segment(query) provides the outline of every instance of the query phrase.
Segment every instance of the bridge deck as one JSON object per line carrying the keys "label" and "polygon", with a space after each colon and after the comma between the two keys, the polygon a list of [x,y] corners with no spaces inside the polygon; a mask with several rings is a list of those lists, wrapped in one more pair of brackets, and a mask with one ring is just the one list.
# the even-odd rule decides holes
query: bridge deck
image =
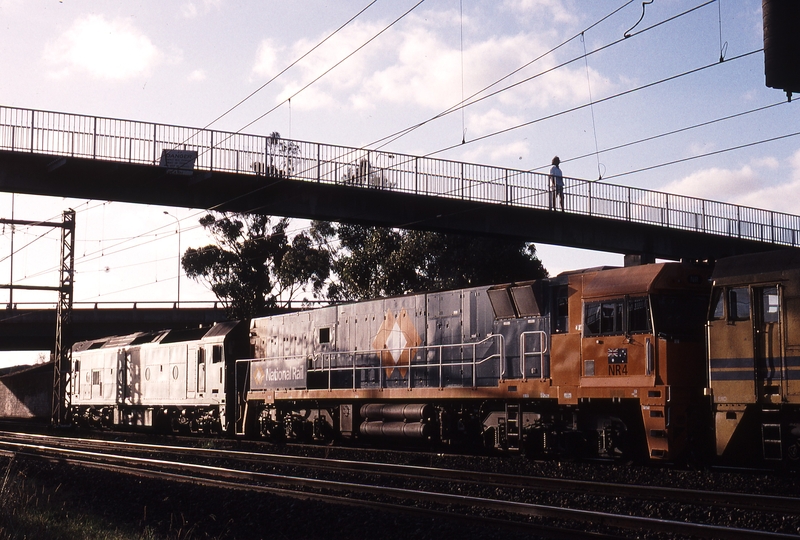
{"label": "bridge deck", "polygon": [[[642,253],[667,258],[709,258],[800,244],[800,216],[595,181],[565,178],[565,213],[551,212],[548,174],[317,143],[117,119],[5,107],[0,107],[0,190],[202,208],[214,208],[425,229],[508,235],[535,241],[624,253]],[[164,153],[175,149],[189,152],[165,157]]]}

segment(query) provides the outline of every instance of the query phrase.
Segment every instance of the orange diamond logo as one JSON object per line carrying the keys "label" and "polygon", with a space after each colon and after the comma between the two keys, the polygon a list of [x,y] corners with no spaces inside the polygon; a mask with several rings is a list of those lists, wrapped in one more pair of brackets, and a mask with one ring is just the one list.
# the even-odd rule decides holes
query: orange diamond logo
{"label": "orange diamond logo", "polygon": [[374,350],[380,350],[381,364],[385,369],[386,377],[389,378],[395,369],[399,370],[400,376],[405,378],[412,355],[412,349],[421,345],[421,339],[417,332],[411,319],[404,308],[400,312],[396,318],[391,310],[387,310],[384,320],[372,344]]}

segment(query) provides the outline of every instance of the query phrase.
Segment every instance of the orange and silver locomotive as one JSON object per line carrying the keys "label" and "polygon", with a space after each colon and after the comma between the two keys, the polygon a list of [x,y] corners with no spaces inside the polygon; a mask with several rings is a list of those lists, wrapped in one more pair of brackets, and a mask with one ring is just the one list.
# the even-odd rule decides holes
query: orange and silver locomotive
{"label": "orange and silver locomotive", "polygon": [[253,320],[251,333],[254,358],[238,362],[238,395],[243,407],[236,428],[238,433],[255,432],[274,437],[321,439],[339,437],[389,441],[403,439],[451,444],[476,444],[531,453],[615,457],[643,453],[655,460],[676,459],[684,453],[690,440],[702,437],[705,405],[704,327],[708,304],[710,268],[674,263],[661,263],[627,268],[586,270],[532,282],[423,294],[335,306]]}

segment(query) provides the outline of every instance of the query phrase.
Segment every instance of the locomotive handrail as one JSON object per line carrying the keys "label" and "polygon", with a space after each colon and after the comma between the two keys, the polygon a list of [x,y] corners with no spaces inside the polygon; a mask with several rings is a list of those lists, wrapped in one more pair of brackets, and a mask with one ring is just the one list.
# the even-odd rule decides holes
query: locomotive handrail
{"label": "locomotive handrail", "polygon": [[[280,138],[48,111],[0,106],[0,150],[35,153],[158,166],[163,151],[179,149],[198,153],[193,169],[285,178],[295,180],[465,200],[536,209],[550,210],[549,174],[424,157]],[[564,177],[565,212],[606,218],[787,246],[800,246],[800,216],[632,187]]]}
{"label": "locomotive handrail", "polygon": [[[544,356],[548,350],[547,334],[543,331],[527,331],[521,333],[519,338],[520,342],[520,358],[522,377],[522,381],[528,381],[526,357],[539,355],[539,366],[540,380],[545,382]],[[540,340],[539,343],[542,345],[541,350],[537,351],[526,352],[526,338],[534,335],[538,335]]]}
{"label": "locomotive handrail", "polygon": [[[341,351],[321,352],[310,355],[284,355],[264,358],[242,359],[236,362],[246,362],[272,360],[294,360],[302,358],[312,361],[308,372],[327,373],[327,390],[334,389],[332,376],[334,372],[352,371],[352,389],[357,390],[358,372],[378,370],[378,386],[384,389],[384,369],[408,369],[408,389],[412,388],[413,370],[438,368],[438,387],[443,389],[443,367],[472,366],[472,388],[477,387],[477,367],[493,360],[498,360],[498,380],[504,378],[505,351],[504,337],[499,334],[491,334],[479,342],[409,347],[405,349],[409,352],[409,363],[395,366],[385,366],[381,364],[382,355],[388,353],[388,349],[370,349],[351,351]],[[443,351],[449,348],[472,349],[471,360],[461,361],[445,361]],[[498,351],[478,359],[477,348],[495,341]],[[414,358],[428,358],[427,352],[434,352],[435,362],[413,363]],[[337,356],[349,359],[344,366],[334,366],[332,359]],[[366,358],[367,363],[358,361],[359,357]],[[318,362],[320,367],[315,367]]]}
{"label": "locomotive handrail", "polygon": [[[337,371],[353,371],[352,389],[357,390],[357,372],[362,371],[378,370],[378,384],[380,388],[384,388],[384,369],[409,369],[408,388],[412,388],[413,371],[438,367],[439,388],[443,388],[443,367],[472,366],[472,384],[473,388],[477,386],[476,367],[494,359],[498,360],[498,367],[499,379],[504,378],[503,368],[505,356],[504,336],[497,334],[492,334],[478,342],[408,347],[409,355],[409,360],[408,364],[393,366],[385,366],[380,364],[382,355],[387,353],[388,349],[375,349],[356,351],[340,351],[315,354],[314,359],[319,358],[322,364],[319,369],[313,368],[309,371],[322,371],[328,373],[328,390],[332,389],[332,382],[331,373]],[[445,348],[472,348],[472,360],[459,362],[445,361],[442,353]],[[499,351],[478,360],[477,347],[492,341],[499,341]],[[433,348],[437,362],[413,363],[413,358],[419,358],[428,357],[427,353],[419,356],[418,351],[430,351]],[[349,365],[333,367],[332,356],[341,356],[350,357]],[[367,357],[372,360],[377,360],[379,364],[358,365],[357,356]],[[326,356],[329,364],[326,370],[325,363]]]}

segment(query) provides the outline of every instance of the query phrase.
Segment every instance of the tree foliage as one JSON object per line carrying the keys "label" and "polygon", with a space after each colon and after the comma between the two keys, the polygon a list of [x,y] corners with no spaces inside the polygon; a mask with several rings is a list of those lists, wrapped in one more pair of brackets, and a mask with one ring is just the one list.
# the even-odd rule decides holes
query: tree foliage
{"label": "tree foliage", "polygon": [[419,231],[410,231],[345,224],[340,224],[330,232],[338,236],[340,249],[332,264],[332,269],[338,279],[329,286],[328,296],[332,300],[355,300],[417,292],[457,288],[533,279],[548,275],[537,255],[533,244],[517,240]]}
{"label": "tree foliage", "polygon": [[187,277],[207,283],[214,294],[225,303],[229,318],[248,319],[260,315],[295,296],[298,291],[310,285],[315,295],[320,294],[330,273],[331,256],[327,249],[315,247],[317,242],[304,232],[296,235],[290,240],[287,234],[288,219],[280,219],[273,225],[270,217],[256,214],[207,214],[199,221],[217,242],[198,249],[188,248],[182,258],[182,265]]}
{"label": "tree foliage", "polygon": [[286,231],[290,220],[283,218],[273,224],[270,217],[259,214],[207,214],[199,221],[216,242],[198,249],[190,248],[183,254],[182,265],[188,277],[207,283],[216,297],[225,302],[230,318],[249,319],[296,298],[299,293],[309,291],[317,298],[335,301],[350,301],[427,291],[449,289],[540,278],[547,275],[532,244],[516,240],[383,228],[315,221],[309,229],[290,238]]}

